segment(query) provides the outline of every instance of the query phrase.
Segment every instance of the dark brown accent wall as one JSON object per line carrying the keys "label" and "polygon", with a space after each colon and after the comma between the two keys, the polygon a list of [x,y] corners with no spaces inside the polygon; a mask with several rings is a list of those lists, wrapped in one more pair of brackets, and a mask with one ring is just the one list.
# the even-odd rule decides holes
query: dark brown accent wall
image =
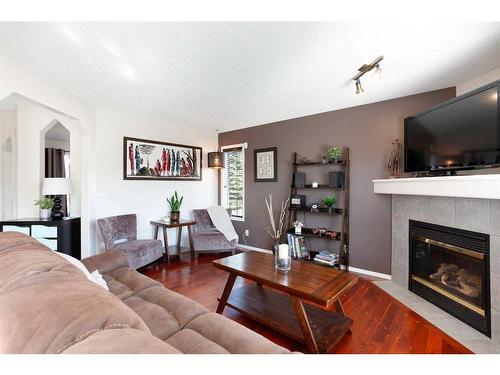
{"label": "dark brown accent wall", "polygon": [[[386,195],[377,195],[373,193],[373,179],[385,178],[387,159],[392,148],[391,141],[397,137],[403,141],[403,119],[409,115],[419,112],[456,96],[455,87],[425,93],[283,121],[227,132],[219,134],[219,146],[248,142],[248,148],[245,153],[245,222],[233,222],[240,237],[240,243],[244,243],[244,230],[249,228],[250,236],[245,238],[248,246],[271,249],[272,241],[263,230],[268,224],[264,197],[272,192],[276,211],[280,201],[287,198],[290,194],[293,152],[297,152],[308,157],[312,160],[318,160],[325,154],[328,147],[334,145],[349,146],[351,154],[350,241],[350,266],[372,271],[390,274],[391,254],[391,197]],[[253,152],[255,148],[278,147],[278,182],[254,182]],[[313,167],[304,170],[307,174],[307,183],[315,181],[326,184],[328,175],[324,169]],[[327,225],[329,218],[310,215],[305,218],[308,227],[321,226],[335,227],[338,223],[334,219]],[[327,191],[308,191],[309,202],[322,200]],[[315,239],[311,246],[316,248],[333,246]]]}

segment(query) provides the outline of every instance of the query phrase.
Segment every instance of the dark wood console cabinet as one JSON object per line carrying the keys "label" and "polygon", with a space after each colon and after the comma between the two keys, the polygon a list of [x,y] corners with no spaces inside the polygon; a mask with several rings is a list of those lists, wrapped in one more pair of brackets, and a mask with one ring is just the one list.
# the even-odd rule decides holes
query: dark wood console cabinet
{"label": "dark wood console cabinet", "polygon": [[72,256],[81,260],[81,222],[79,217],[74,218],[64,218],[60,220],[45,220],[37,218],[14,219],[0,222],[0,232],[14,231],[24,233],[38,240],[53,250],[61,252]]}

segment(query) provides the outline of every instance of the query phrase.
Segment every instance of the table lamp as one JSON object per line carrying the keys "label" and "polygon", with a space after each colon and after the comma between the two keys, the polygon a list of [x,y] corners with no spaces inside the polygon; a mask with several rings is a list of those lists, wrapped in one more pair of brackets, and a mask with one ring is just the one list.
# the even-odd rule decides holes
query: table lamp
{"label": "table lamp", "polygon": [[61,219],[65,216],[62,210],[62,205],[61,198],[57,195],[70,195],[72,192],[70,179],[66,178],[45,178],[44,181],[42,191],[42,195],[55,195],[54,202],[54,206],[52,210],[51,218],[55,220]]}

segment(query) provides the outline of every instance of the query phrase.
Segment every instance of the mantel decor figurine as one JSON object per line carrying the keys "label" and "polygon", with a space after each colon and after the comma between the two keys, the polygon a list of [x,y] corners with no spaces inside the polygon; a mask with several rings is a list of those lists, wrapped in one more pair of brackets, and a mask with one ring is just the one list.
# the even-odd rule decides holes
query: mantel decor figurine
{"label": "mantel decor figurine", "polygon": [[393,149],[390,154],[387,166],[387,177],[388,179],[400,177],[401,172],[400,171],[401,146],[399,139],[396,138],[392,141]]}

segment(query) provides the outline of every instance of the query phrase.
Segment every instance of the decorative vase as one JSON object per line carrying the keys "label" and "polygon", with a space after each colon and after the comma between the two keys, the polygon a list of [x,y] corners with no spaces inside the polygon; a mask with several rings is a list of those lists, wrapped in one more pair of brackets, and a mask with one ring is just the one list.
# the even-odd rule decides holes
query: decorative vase
{"label": "decorative vase", "polygon": [[40,219],[42,219],[46,220],[50,219],[51,215],[51,209],[40,209]]}
{"label": "decorative vase", "polygon": [[331,214],[332,214],[333,210],[333,206],[329,206],[328,209],[328,213]]}
{"label": "decorative vase", "polygon": [[170,221],[175,222],[179,221],[180,216],[180,212],[178,211],[176,212],[170,212]]}
{"label": "decorative vase", "polygon": [[289,245],[285,244],[279,244],[277,250],[275,250],[275,268],[277,271],[284,272],[288,272],[291,268],[291,256],[290,249]]}

